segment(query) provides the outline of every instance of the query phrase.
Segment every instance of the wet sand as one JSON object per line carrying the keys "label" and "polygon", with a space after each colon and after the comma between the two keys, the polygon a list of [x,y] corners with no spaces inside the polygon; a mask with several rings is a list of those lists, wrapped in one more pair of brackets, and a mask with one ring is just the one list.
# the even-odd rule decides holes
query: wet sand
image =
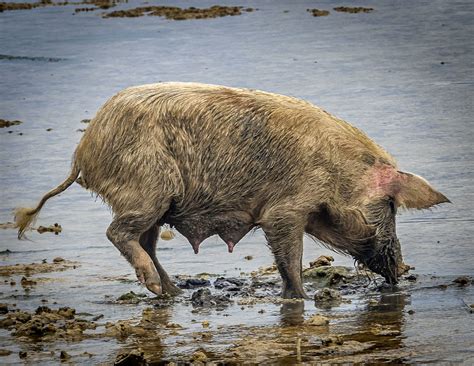
{"label": "wet sand", "polygon": [[[455,1],[449,3],[425,1],[401,5],[382,0],[364,3],[346,2],[340,6],[374,8],[373,12],[337,12],[333,2],[218,2],[222,6],[258,9],[241,15],[181,21],[154,16],[103,18],[106,13],[148,6],[173,6],[209,9],[213,2],[113,3],[113,10],[105,3],[50,5],[0,13],[0,108],[6,127],[0,129],[0,183],[1,189],[0,222],[9,223],[13,207],[31,204],[65,177],[75,145],[98,107],[114,93],[127,86],[167,80],[195,81],[262,89],[304,98],[360,127],[395,156],[403,168],[426,177],[455,203],[429,212],[400,213],[398,231],[406,262],[414,267],[394,290],[381,287],[382,279],[355,271],[351,259],[336,255],[306,239],[304,265],[314,262],[322,253],[335,259],[315,261],[327,267],[309,272],[305,286],[311,300],[289,302],[279,299],[280,281],[260,230],[246,236],[231,255],[216,237],[205,240],[197,257],[182,236],[160,241],[157,252],[161,262],[184,292],[176,298],[157,298],[138,284],[132,269],[107,240],[104,233],[112,218],[106,207],[78,185],[46,204],[36,226],[45,228],[45,233],[28,232],[29,241],[19,241],[8,223],[0,232],[0,364],[49,364],[63,361],[78,364],[197,362],[255,363],[262,362],[287,364],[304,363],[473,363],[474,353],[472,342],[474,292],[471,283],[474,272],[472,186],[474,161],[472,119],[472,40],[471,2]],[[313,17],[314,7],[331,15]],[[84,7],[96,10],[75,12]]]}

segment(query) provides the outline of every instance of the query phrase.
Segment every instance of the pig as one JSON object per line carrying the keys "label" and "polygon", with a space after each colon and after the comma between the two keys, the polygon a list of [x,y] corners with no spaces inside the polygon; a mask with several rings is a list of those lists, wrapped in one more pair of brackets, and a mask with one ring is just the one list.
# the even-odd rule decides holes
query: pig
{"label": "pig", "polygon": [[402,263],[401,246],[397,238],[395,216],[399,208],[424,209],[450,201],[420,176],[399,170],[395,159],[356,127],[303,100],[262,91],[196,83],[169,82],[130,87],[118,93],[104,104],[90,123],[74,153],[70,175],[65,181],[45,195],[34,209],[20,208],[16,210],[15,221],[20,239],[47,200],[63,191],[76,181],[102,198],[112,209],[114,217],[105,234],[135,270],[138,279],[154,294],[180,292],[156,258],[156,245],[160,227],[167,223],[187,238],[197,254],[202,241],[216,233],[226,244],[229,251],[252,229],[262,228],[282,279],[282,297],[287,298],[306,298],[302,283],[303,235],[307,235],[338,252],[352,256],[355,260],[384,277],[387,283],[396,285]]}

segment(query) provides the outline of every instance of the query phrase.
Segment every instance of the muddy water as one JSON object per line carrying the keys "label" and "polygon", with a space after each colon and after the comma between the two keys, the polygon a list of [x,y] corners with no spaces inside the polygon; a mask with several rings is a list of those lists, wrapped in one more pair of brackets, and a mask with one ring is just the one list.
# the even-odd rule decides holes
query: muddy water
{"label": "muddy water", "polygon": [[[102,203],[77,186],[47,203],[37,224],[48,226],[58,222],[63,228],[61,235],[29,233],[30,241],[17,241],[14,230],[0,230],[0,250],[12,251],[1,255],[1,266],[53,260],[58,255],[79,265],[66,271],[29,274],[38,284],[21,286],[22,273],[1,277],[0,302],[31,312],[39,306],[74,307],[77,313],[104,314],[97,322],[97,333],[103,332],[105,323],[127,319],[139,324],[147,320],[147,333],[128,337],[86,337],[83,341],[17,338],[8,329],[0,329],[1,348],[13,352],[0,358],[0,363],[48,363],[59,360],[61,350],[68,351],[74,363],[112,363],[120,352],[141,350],[149,361],[203,359],[201,352],[211,360],[288,363],[322,360],[357,362],[371,360],[403,363],[424,362],[473,362],[473,317],[464,305],[474,303],[472,286],[456,286],[452,282],[457,276],[474,274],[473,223],[473,159],[472,3],[468,1],[422,1],[403,3],[381,0],[362,4],[376,10],[367,14],[348,14],[331,11],[330,16],[315,18],[305,10],[316,6],[313,2],[241,2],[260,10],[233,17],[178,22],[155,17],[103,19],[100,11],[74,14],[74,6],[49,7],[0,13],[0,55],[0,108],[2,120],[20,120],[24,123],[0,130],[0,222],[10,221],[12,207],[31,204],[68,174],[69,158],[87,125],[79,121],[91,118],[99,106],[114,93],[127,86],[167,80],[195,81],[257,88],[302,97],[357,125],[396,156],[402,169],[415,172],[427,178],[455,203],[426,212],[400,213],[398,231],[406,262],[416,267],[417,281],[404,280],[398,290],[376,291],[375,286],[358,284],[342,289],[344,302],[329,309],[317,308],[312,301],[295,304],[262,303],[238,305],[245,294],[237,294],[234,303],[224,308],[195,309],[189,300],[193,290],[188,290],[170,306],[157,306],[150,297],[138,304],[124,304],[115,300],[126,292],[147,293],[134,282],[133,272],[103,235],[112,215]],[[251,279],[250,272],[273,263],[260,231],[248,235],[231,255],[217,238],[207,239],[197,257],[182,237],[159,244],[159,258],[170,274],[195,275],[207,271],[211,283],[219,276]],[[305,244],[305,263],[328,251],[308,240]],[[329,318],[329,326],[313,327],[301,323],[318,312]],[[317,8],[331,10],[335,5],[356,6],[360,3],[320,1]],[[335,256],[337,265],[351,266],[351,259]],[[141,3],[132,1],[116,8],[138,7]],[[336,335],[343,337],[343,344],[326,340]],[[276,286],[265,295],[276,301]],[[191,3],[202,8],[214,4],[204,1]],[[19,351],[27,351],[27,359],[19,359]],[[240,5],[235,2],[222,1],[221,5]],[[189,2],[172,2],[176,5],[191,6]],[[308,284],[310,295],[317,289]],[[183,328],[169,327],[175,322]]]}

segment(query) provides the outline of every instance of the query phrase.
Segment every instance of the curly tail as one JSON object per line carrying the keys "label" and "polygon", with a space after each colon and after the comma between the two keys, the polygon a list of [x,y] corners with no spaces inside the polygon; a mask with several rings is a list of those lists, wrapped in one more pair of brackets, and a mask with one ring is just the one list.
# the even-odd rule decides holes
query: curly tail
{"label": "curly tail", "polygon": [[26,231],[31,227],[35,220],[39,212],[47,200],[52,197],[66,190],[78,177],[80,172],[80,168],[73,162],[72,170],[66,180],[58,186],[47,193],[42,197],[36,208],[16,208],[14,211],[14,215],[15,227],[18,228],[18,239],[21,239]]}

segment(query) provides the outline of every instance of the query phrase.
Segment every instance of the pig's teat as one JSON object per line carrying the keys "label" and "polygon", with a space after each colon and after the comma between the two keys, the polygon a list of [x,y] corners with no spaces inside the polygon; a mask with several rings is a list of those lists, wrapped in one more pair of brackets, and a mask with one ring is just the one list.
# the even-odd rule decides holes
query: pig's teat
{"label": "pig's teat", "polygon": [[228,247],[228,252],[231,253],[232,253],[235,245],[236,244],[231,241],[227,241],[226,243]]}
{"label": "pig's teat", "polygon": [[199,247],[201,243],[201,241],[196,239],[197,240],[192,241],[191,244],[195,254],[198,254],[199,252]]}

